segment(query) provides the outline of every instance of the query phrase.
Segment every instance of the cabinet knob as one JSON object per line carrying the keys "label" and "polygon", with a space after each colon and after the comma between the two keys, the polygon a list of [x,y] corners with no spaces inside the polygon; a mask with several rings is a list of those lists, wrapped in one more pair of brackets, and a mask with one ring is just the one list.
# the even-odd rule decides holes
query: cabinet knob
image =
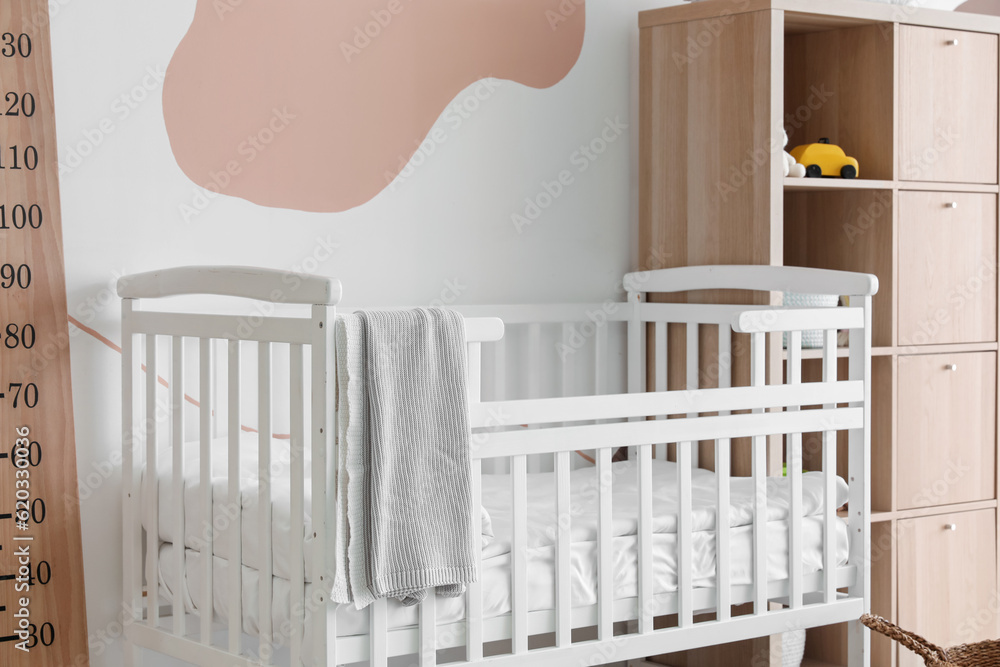
{"label": "cabinet knob", "polygon": [[960,43],[958,39],[950,39],[945,42],[945,44],[951,46],[956,46]]}
{"label": "cabinet knob", "polygon": [[957,531],[958,525],[953,523],[948,523],[950,524],[945,524],[944,528],[947,530],[952,531]]}
{"label": "cabinet knob", "polygon": [[958,202],[954,201],[950,202],[944,204],[945,208],[953,209],[957,209],[958,207]]}
{"label": "cabinet knob", "polygon": [[958,367],[957,364],[951,363],[953,364],[949,364],[945,365],[945,370],[952,371],[957,371]]}

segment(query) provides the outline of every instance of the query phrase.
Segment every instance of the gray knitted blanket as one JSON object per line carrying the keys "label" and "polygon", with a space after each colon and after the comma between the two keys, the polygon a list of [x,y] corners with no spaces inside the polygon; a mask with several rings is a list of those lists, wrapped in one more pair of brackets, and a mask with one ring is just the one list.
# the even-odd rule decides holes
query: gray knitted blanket
{"label": "gray knitted blanket", "polygon": [[475,550],[479,548],[478,512],[472,510],[470,432],[468,417],[466,344],[462,317],[444,309],[416,309],[401,311],[369,311],[338,317],[336,328],[338,391],[338,507],[337,556],[332,599],[339,603],[354,603],[359,610],[379,598],[398,598],[405,604],[416,604],[435,586],[441,595],[456,596],[463,593],[468,582],[476,581]]}

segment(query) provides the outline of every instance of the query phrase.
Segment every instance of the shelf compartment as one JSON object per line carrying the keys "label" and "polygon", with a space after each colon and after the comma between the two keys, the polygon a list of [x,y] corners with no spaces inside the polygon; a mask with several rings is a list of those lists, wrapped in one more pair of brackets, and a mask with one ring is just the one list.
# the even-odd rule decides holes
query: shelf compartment
{"label": "shelf compartment", "polygon": [[790,265],[872,273],[879,278],[879,290],[873,299],[873,317],[872,340],[874,346],[887,347],[893,344],[892,318],[894,307],[892,300],[894,276],[892,259],[894,206],[892,190],[841,190],[821,191],[786,191],[784,195],[784,265]]}
{"label": "shelf compartment", "polygon": [[[784,74],[784,125],[789,137],[789,149],[797,145],[817,142],[821,138],[827,138],[859,161],[859,176],[864,179],[891,181],[895,178],[895,161],[893,157],[893,85],[895,32],[892,24],[871,23],[819,32],[785,35]],[[817,186],[822,187],[852,187],[848,186]]]}

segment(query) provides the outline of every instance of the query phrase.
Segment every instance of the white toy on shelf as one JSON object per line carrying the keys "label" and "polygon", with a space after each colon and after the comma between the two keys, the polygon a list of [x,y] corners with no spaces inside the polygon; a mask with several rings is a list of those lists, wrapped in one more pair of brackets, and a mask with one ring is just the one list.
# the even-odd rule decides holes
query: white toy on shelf
{"label": "white toy on shelf", "polygon": [[[804,165],[798,163],[792,155],[785,150],[784,153],[784,162],[783,173],[785,177],[804,178],[806,175],[806,169]],[[788,140],[787,131],[783,131],[784,139],[784,146],[787,147],[789,139]]]}

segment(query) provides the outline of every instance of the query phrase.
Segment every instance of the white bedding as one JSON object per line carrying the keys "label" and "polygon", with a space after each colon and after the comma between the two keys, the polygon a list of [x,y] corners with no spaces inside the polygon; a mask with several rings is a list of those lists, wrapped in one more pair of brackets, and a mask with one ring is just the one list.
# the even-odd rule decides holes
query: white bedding
{"label": "white bedding", "polygon": [[[159,532],[161,542],[159,565],[161,603],[169,602],[180,582],[189,612],[199,608],[205,599],[200,553],[205,549],[198,483],[198,444],[190,442],[185,448],[185,571],[179,574],[175,561],[175,504],[172,499],[170,451],[162,451],[158,462]],[[555,482],[552,473],[528,475],[528,589],[530,610],[554,609]],[[483,503],[490,516],[495,537],[483,550],[483,604],[486,618],[510,612],[511,484],[507,475],[483,475]],[[572,582],[574,607],[596,603],[597,563],[596,545],[598,489],[594,467],[575,470],[571,475],[572,501]],[[638,490],[636,466],[632,461],[613,464],[614,591],[618,599],[636,597]],[[252,635],[258,632],[258,572],[262,553],[258,530],[256,434],[244,434],[241,483],[243,514],[243,628]],[[288,441],[273,440],[272,449],[274,601],[272,607],[274,629],[287,625],[289,605],[289,546],[290,542]],[[654,594],[676,591],[676,465],[654,460]],[[715,546],[715,474],[697,469],[693,475],[693,578],[695,587],[714,587],[716,561]],[[227,620],[227,572],[233,512],[227,507],[226,440],[213,442],[213,521],[216,528],[214,575],[215,612]],[[738,478],[731,484],[731,579],[733,586],[752,582],[752,479]],[[778,580],[787,578],[788,483],[785,478],[768,479],[768,579]],[[803,476],[803,573],[808,574],[822,569],[822,474],[809,472]],[[368,614],[343,605],[338,610],[338,636],[367,633]],[[465,618],[465,599],[438,598],[438,623],[447,623]],[[418,608],[389,602],[389,628],[416,624]],[[845,523],[837,521],[837,563],[847,563],[848,533]],[[148,478],[142,484],[145,527],[152,525]],[[312,533],[307,515],[304,544],[306,572],[310,572]],[[837,506],[847,502],[847,485],[838,477]],[[308,514],[309,466],[306,455],[306,506]]]}

